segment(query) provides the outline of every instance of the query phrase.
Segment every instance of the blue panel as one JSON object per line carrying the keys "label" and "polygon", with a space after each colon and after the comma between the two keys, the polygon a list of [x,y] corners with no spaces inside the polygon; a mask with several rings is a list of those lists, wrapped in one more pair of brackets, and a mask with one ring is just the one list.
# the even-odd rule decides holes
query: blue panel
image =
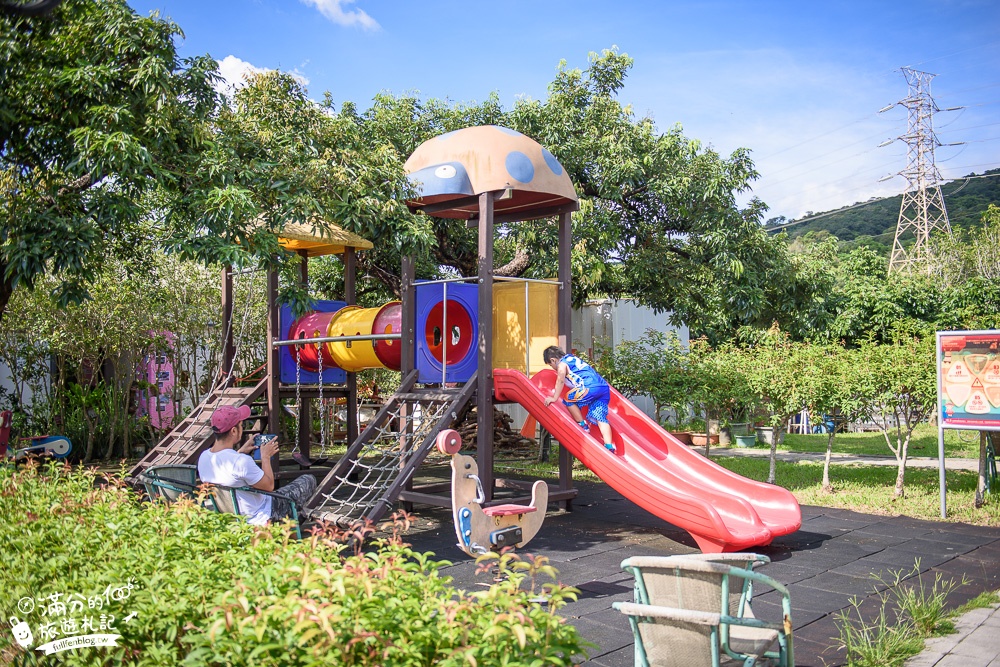
{"label": "blue panel", "polygon": [[[478,288],[475,284],[449,283],[447,287],[448,307],[448,318],[453,321],[458,320],[468,321],[472,330],[461,332],[459,347],[463,347],[469,343],[467,352],[460,358],[447,365],[446,382],[467,382],[475,373],[478,366],[478,346],[479,326],[477,318],[478,306]],[[427,338],[430,331],[442,324],[429,321],[432,311],[443,301],[445,285],[440,283],[426,285],[416,282],[416,329],[415,333],[416,345],[415,356],[419,383],[441,383],[443,365],[430,350]],[[465,313],[457,313],[453,310],[460,307]]]}
{"label": "blue panel", "polygon": [[523,134],[515,130],[506,127],[494,125],[495,126],[490,126],[508,135],[516,137],[526,137]]}
{"label": "blue panel", "polygon": [[[295,385],[296,380],[296,360],[293,346],[282,346],[279,357],[279,381],[285,384]],[[291,326],[297,318],[293,317],[290,306],[286,304],[280,304],[280,340],[289,340]],[[337,368],[323,370],[323,384],[346,384],[347,373],[342,369]],[[315,302],[314,310],[320,312],[336,312],[348,305],[343,301],[320,300]],[[302,385],[316,385],[319,381],[319,374],[302,368],[299,379]]]}

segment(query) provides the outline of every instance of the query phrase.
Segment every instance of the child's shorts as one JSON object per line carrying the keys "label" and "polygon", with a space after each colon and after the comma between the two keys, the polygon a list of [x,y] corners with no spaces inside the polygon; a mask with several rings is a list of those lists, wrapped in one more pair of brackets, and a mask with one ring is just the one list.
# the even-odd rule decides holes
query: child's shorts
{"label": "child's shorts", "polygon": [[565,405],[576,405],[580,407],[586,406],[589,408],[585,419],[593,423],[608,423],[607,415],[609,408],[610,391],[606,384],[595,388],[579,387],[570,389],[566,397],[563,401]]}

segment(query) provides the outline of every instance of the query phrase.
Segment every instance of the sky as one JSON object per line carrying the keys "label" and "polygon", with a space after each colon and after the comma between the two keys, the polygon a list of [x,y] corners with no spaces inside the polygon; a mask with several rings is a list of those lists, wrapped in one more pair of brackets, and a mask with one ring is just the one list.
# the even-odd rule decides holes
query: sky
{"label": "sky", "polygon": [[278,69],[297,74],[317,101],[329,90],[335,102],[350,101],[364,109],[378,92],[409,93],[456,102],[477,102],[496,92],[507,109],[520,97],[543,99],[561,61],[585,69],[590,53],[616,47],[636,61],[619,98],[640,116],[650,116],[662,132],[680,123],[685,135],[724,155],[748,147],[760,175],[751,192],[770,207],[765,217],[796,218],[902,192],[907,181],[897,174],[906,167],[907,111],[897,103],[909,94],[901,66],[934,73],[930,91],[941,112],[934,115],[933,126],[941,145],[936,151],[936,164],[945,181],[1000,167],[1000,3],[995,0],[867,0],[813,3],[760,0],[572,0],[209,0],[129,0],[142,15],[155,10],[176,22],[185,33],[178,45],[182,56],[210,54],[234,86],[247,70]]}

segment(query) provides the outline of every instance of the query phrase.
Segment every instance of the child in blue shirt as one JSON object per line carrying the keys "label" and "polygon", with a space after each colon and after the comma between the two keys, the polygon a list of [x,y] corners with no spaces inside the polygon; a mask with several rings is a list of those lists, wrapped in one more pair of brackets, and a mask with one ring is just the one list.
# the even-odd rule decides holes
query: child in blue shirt
{"label": "child in blue shirt", "polygon": [[589,406],[587,420],[597,425],[603,437],[606,449],[615,454],[616,448],[612,441],[612,431],[607,419],[610,396],[610,389],[608,384],[593,367],[574,355],[567,354],[558,346],[550,346],[543,351],[543,361],[558,372],[557,378],[552,395],[545,398],[545,406],[549,405],[560,398],[564,385],[568,385],[570,389],[567,396],[563,401],[572,416],[584,430],[589,429],[582,413],[581,406]]}

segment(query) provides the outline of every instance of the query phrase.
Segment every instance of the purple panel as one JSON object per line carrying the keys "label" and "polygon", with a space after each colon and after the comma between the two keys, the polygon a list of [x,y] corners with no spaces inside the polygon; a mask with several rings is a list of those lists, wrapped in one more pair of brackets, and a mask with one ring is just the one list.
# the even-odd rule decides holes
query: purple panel
{"label": "purple panel", "polygon": [[[416,286],[416,367],[418,371],[418,383],[438,383],[442,381],[443,358],[446,354],[448,360],[446,382],[467,382],[476,371],[478,364],[478,288],[475,284],[447,283],[447,310],[443,307],[445,285],[440,283],[424,285],[418,282]],[[446,311],[447,323],[441,321]]]}
{"label": "purple panel", "polygon": [[[280,351],[279,360],[279,378],[282,383],[294,385],[296,380],[296,360],[293,346],[283,346]],[[280,304],[280,334],[281,340],[288,340],[291,326],[297,318],[293,316],[290,306],[286,304]],[[323,384],[342,384],[346,383],[347,374],[344,370],[337,368],[323,370]],[[333,301],[321,300],[315,302],[314,310],[321,312],[335,312],[343,308],[347,305],[345,301]],[[319,381],[319,374],[302,367],[300,375],[300,383],[306,385],[316,385]]]}

